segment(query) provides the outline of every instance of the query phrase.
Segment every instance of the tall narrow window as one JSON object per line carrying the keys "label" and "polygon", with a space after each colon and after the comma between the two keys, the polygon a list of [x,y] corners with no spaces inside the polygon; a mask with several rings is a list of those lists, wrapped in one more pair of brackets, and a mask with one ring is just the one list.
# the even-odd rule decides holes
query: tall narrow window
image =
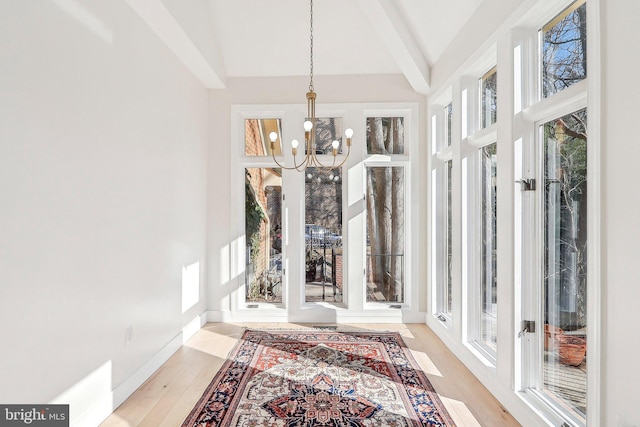
{"label": "tall narrow window", "polygon": [[[367,302],[405,302],[405,168],[401,166],[385,166],[366,166],[366,208],[367,218],[366,241],[366,274]],[[371,155],[382,154],[396,158],[405,154],[404,117],[368,117],[366,121],[367,127],[367,153]]]}
{"label": "tall narrow window", "polygon": [[379,167],[367,167],[367,191],[366,196],[367,218],[367,262],[366,266],[367,288],[367,302],[404,302],[405,253],[404,224],[405,207],[404,194],[404,166],[381,166]]}
{"label": "tall narrow window", "polygon": [[444,210],[446,214],[445,227],[446,232],[445,245],[446,262],[445,267],[445,283],[443,288],[444,292],[443,299],[444,303],[442,309],[444,312],[450,315],[452,312],[452,265],[453,243],[453,238],[452,195],[452,160],[450,160],[445,163],[445,185],[446,193]]}
{"label": "tall narrow window", "polygon": [[546,98],[586,78],[587,73],[586,8],[586,0],[579,0],[571,5],[543,27],[541,31],[542,45],[542,96]]}
{"label": "tall narrow window", "polygon": [[543,377],[545,390],[565,408],[583,420],[586,416],[587,361],[585,355],[587,340],[587,300],[587,113],[584,109],[546,123],[542,127],[544,194],[543,220],[544,224],[544,279],[542,287],[545,328],[545,345],[543,351],[544,370]]}
{"label": "tall narrow window", "polygon": [[480,149],[481,219],[481,249],[480,288],[481,298],[480,325],[481,323],[480,340],[495,353],[497,341],[497,219],[497,144],[493,143]]}
{"label": "tall narrow window", "polygon": [[282,183],[281,170],[276,168],[245,168],[245,234],[246,240],[245,263],[245,297],[247,302],[282,303],[282,263],[281,216]]}
{"label": "tall narrow window", "polygon": [[485,128],[495,123],[497,119],[497,69],[494,67],[482,77],[480,86],[481,90],[481,118],[482,128]]}
{"label": "tall narrow window", "polygon": [[447,322],[452,321],[452,257],[453,253],[452,202],[452,152],[451,148],[452,140],[452,104],[448,103],[443,109],[444,113],[441,120],[435,124],[442,123],[442,132],[436,132],[434,127],[432,138],[437,138],[437,142],[434,146],[434,168],[432,172],[433,182],[433,245],[432,264],[435,289],[433,310],[440,321]]}
{"label": "tall narrow window", "polygon": [[332,302],[342,302],[343,286],[342,264],[343,260],[342,241],[342,177],[340,169],[330,171],[314,167],[308,167],[305,172],[305,284],[305,302],[323,301]]}

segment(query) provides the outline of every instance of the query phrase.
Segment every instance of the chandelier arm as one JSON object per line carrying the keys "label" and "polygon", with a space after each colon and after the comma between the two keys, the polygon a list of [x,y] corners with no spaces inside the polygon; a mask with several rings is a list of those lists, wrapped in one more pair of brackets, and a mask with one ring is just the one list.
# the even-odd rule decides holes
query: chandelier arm
{"label": "chandelier arm", "polygon": [[296,170],[301,171],[297,168],[301,165],[295,166],[295,155],[294,158],[294,166],[292,167],[288,167],[280,163],[272,152],[272,157],[275,163],[281,168],[287,170]]}
{"label": "chandelier arm", "polygon": [[341,167],[345,164],[348,159],[350,152],[350,146],[348,146],[348,150],[345,156],[342,161],[338,164],[337,165],[335,164],[337,155],[333,157],[333,161],[331,166],[326,165],[320,162],[318,158],[314,156],[316,166],[323,170],[327,171],[337,169]]}
{"label": "chandelier arm", "polygon": [[309,158],[308,155],[302,160],[300,164],[297,164],[296,161],[296,157],[294,154],[293,164],[295,165],[290,169],[294,169],[298,171],[303,171],[306,167]]}
{"label": "chandelier arm", "polygon": [[345,156],[341,163],[334,167],[337,168],[335,169],[340,168],[345,164],[349,157],[350,151],[350,146],[348,146],[347,154]]}

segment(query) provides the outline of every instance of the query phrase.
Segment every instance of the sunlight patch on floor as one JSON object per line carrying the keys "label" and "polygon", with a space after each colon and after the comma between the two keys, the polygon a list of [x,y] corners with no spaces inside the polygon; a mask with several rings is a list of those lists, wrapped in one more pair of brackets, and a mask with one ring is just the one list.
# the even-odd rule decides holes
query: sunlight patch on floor
{"label": "sunlight patch on floor", "polygon": [[238,340],[235,338],[222,334],[202,329],[183,345],[185,346],[220,358],[225,359]]}
{"label": "sunlight patch on floor", "polygon": [[132,424],[131,424],[125,419],[121,417],[116,413],[113,413],[107,420],[100,425],[100,427],[132,427]]}
{"label": "sunlight patch on floor", "polygon": [[422,351],[410,350],[411,353],[423,372],[426,374],[442,377],[443,376],[431,359]]}
{"label": "sunlight patch on floor", "polygon": [[478,422],[465,403],[461,401],[445,397],[440,395],[440,398],[450,415],[453,419],[456,425],[462,425],[466,427],[481,427],[481,424]]}

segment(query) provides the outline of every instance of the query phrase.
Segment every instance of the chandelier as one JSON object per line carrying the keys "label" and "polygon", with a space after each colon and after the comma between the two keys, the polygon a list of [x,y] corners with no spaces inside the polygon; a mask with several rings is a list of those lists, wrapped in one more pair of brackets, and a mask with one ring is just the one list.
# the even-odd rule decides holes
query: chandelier
{"label": "chandelier", "polygon": [[338,149],[340,145],[339,141],[335,140],[331,143],[333,160],[332,165],[324,165],[318,158],[316,154],[316,131],[317,121],[315,109],[316,93],[314,92],[313,77],[313,0],[310,0],[310,76],[309,91],[306,95],[307,101],[307,118],[303,125],[305,138],[305,155],[301,162],[297,163],[296,158],[299,141],[295,139],[291,141],[291,147],[293,158],[293,166],[289,167],[283,165],[275,158],[275,146],[278,136],[277,132],[271,132],[269,135],[271,152],[273,159],[278,166],[284,169],[291,170],[304,171],[308,167],[317,167],[327,170],[333,170],[341,167],[346,161],[349,156],[353,133],[351,128],[345,130],[347,153],[341,161],[337,164]]}

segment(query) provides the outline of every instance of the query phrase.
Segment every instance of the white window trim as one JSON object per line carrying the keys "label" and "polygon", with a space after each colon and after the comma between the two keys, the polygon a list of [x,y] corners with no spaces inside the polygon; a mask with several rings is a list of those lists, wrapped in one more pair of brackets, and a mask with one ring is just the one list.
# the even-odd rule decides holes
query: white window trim
{"label": "white window trim", "polygon": [[[382,155],[366,153],[366,144],[363,144],[362,165],[362,193],[366,195],[366,168],[378,166],[385,167],[399,166],[404,168],[404,203],[405,211],[404,226],[405,240],[404,279],[404,295],[403,302],[371,302],[366,300],[367,291],[366,274],[363,278],[362,288],[363,296],[363,309],[368,312],[382,309],[389,310],[416,310],[419,288],[413,284],[413,278],[418,276],[417,268],[420,261],[416,259],[411,260],[411,253],[415,253],[417,242],[412,238],[413,234],[410,230],[418,230],[418,224],[413,222],[416,217],[412,213],[413,208],[409,204],[409,200],[415,200],[413,183],[419,179],[418,168],[411,166],[417,161],[418,145],[418,116],[417,105],[392,108],[363,109],[363,123],[368,118],[378,117],[383,118],[403,117],[405,146],[403,154]],[[366,245],[362,246],[362,256],[364,269],[366,273]],[[362,236],[366,236],[366,229],[367,223],[365,219],[363,226]]]}
{"label": "white window trim", "polygon": [[[447,100],[460,98],[461,79],[474,73],[479,58],[493,43],[497,44],[500,106],[498,110],[500,166],[498,174],[499,211],[507,214],[499,221],[508,223],[498,228],[498,281],[508,286],[499,286],[499,301],[506,301],[498,308],[501,321],[496,369],[479,364],[473,349],[465,345],[464,337],[458,329],[437,320],[436,299],[437,277],[438,223],[436,202],[439,196],[436,181],[439,162],[451,157],[436,150],[439,130],[430,133],[431,151],[428,162],[431,173],[429,222],[430,256],[430,307],[432,316],[427,316],[427,322],[472,372],[520,419],[551,425],[560,425],[563,421],[531,391],[523,391],[528,373],[522,371],[523,363],[528,363],[518,335],[521,320],[530,317],[524,310],[529,297],[521,285],[523,276],[531,274],[522,249],[524,243],[535,237],[531,227],[523,221],[523,196],[514,180],[533,175],[531,165],[522,165],[525,150],[530,149],[535,127],[529,123],[543,120],[545,115],[556,117],[564,110],[559,107],[555,113],[541,113],[542,105],[538,100],[537,68],[530,65],[536,57],[538,42],[538,29],[573,2],[565,0],[560,2],[532,2],[524,4],[467,60],[430,95],[429,110],[430,125],[442,125],[438,112]],[[572,112],[588,102],[589,132],[588,183],[590,204],[587,211],[589,275],[587,285],[587,316],[589,343],[587,350],[589,365],[587,376],[588,424],[601,425],[603,414],[600,387],[603,382],[601,364],[602,357],[601,240],[601,130],[600,119],[601,79],[600,2],[587,0],[588,80],[556,94],[553,104],[563,97],[571,98],[565,110]],[[469,144],[479,144],[485,135],[472,131],[466,140]],[[526,339],[538,339],[535,334],[525,334]],[[456,158],[460,153],[453,149],[451,154]],[[572,91],[580,92],[577,96],[568,95]]]}
{"label": "white window trim", "polygon": [[[248,167],[277,167],[270,156],[245,156],[244,151],[244,120],[255,118],[278,118],[282,120],[283,154],[277,159],[289,166],[293,159],[287,142],[302,133],[301,124],[306,113],[306,105],[296,104],[233,105],[231,111],[231,192],[231,231],[237,238],[231,245],[230,265],[232,274],[229,296],[229,321],[302,321],[319,322],[326,321],[328,311],[333,313],[329,318],[338,322],[381,322],[390,323],[423,321],[425,312],[419,301],[427,295],[412,282],[420,275],[418,239],[412,238],[413,230],[419,230],[418,218],[407,201],[419,200],[418,187],[412,183],[420,181],[419,160],[419,132],[418,103],[412,102],[395,103],[323,104],[317,111],[317,117],[343,117],[344,127],[353,127],[355,135],[349,159],[343,167],[343,229],[345,234],[343,276],[345,287],[342,304],[304,301],[304,290],[292,289],[291,284],[304,280],[302,267],[290,265],[291,254],[296,252],[304,238],[289,231],[288,242],[283,250],[283,268],[287,269],[283,277],[283,300],[282,304],[257,303],[258,308],[248,308],[257,304],[245,302],[244,267],[244,215],[236,215],[244,208],[244,180],[241,173]],[[349,240],[363,236],[364,223],[359,224],[363,215],[354,213],[359,210],[364,214],[363,191],[365,165],[402,165],[405,169],[405,243],[406,247],[405,272],[405,300],[400,310],[390,306],[398,304],[366,303],[364,268],[365,251]],[[403,117],[405,122],[405,154],[389,156],[366,156],[366,117]],[[297,227],[304,223],[304,218],[291,218],[287,209],[300,194],[304,195],[304,180],[290,179],[283,190],[285,197],[283,204],[283,227]],[[282,171],[291,176],[300,172]]]}
{"label": "white window trim", "polygon": [[[588,108],[589,146],[587,184],[589,189],[588,224],[589,269],[587,291],[588,310],[587,319],[589,341],[587,357],[589,361],[587,384],[587,422],[597,424],[601,414],[599,385],[601,381],[600,366],[600,286],[599,282],[600,260],[599,212],[597,208],[600,204],[599,128],[600,112],[594,108],[597,102],[587,103],[587,97],[599,98],[599,70],[594,73],[599,63],[599,43],[595,45],[598,7],[597,2],[587,0],[587,13],[588,61],[589,67],[588,78],[546,98],[542,98],[539,85],[541,68],[538,29],[572,3],[574,1],[566,1],[547,11],[528,32],[519,32],[524,41],[525,53],[523,60],[524,78],[524,110],[514,118],[514,128],[518,129],[523,142],[524,160],[522,178],[534,178],[541,183],[541,171],[536,169],[541,163],[542,154],[537,151],[540,146],[540,127],[549,121],[584,108]],[[574,426],[585,426],[584,421],[563,410],[561,405],[537,390],[543,386],[537,382],[541,377],[543,363],[537,352],[543,339],[543,310],[541,302],[540,289],[542,265],[543,218],[529,216],[522,225],[522,256],[529,260],[535,259],[534,267],[526,268],[522,275],[521,319],[536,320],[536,334],[524,334],[521,358],[515,362],[524,368],[516,382],[516,390],[521,390],[520,396],[548,418]],[[522,212],[542,212],[543,194],[538,190],[529,200],[523,199]]]}

